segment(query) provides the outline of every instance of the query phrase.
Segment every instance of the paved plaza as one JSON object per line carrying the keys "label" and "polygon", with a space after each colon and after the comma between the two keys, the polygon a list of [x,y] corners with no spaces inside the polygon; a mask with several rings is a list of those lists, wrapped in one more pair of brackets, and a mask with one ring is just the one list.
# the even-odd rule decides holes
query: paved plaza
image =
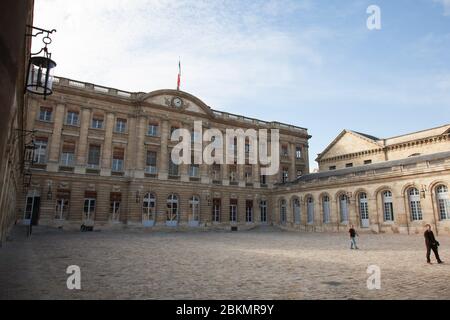
{"label": "paved plaza", "polygon": [[[0,249],[0,298],[5,299],[275,299],[450,299],[450,264],[426,264],[423,236],[361,234],[359,241],[361,250],[350,250],[347,234],[299,233],[281,231],[269,227],[250,231],[230,232],[150,232],[142,230],[87,232],[83,233],[46,229],[36,229],[31,239],[21,237],[22,231],[15,230],[11,240]],[[81,290],[68,291],[66,268],[71,265],[78,265],[81,269]],[[369,276],[366,269],[370,265],[378,265],[381,269],[381,290],[368,290],[366,282]],[[441,244],[441,258],[450,263],[450,237],[437,237]]]}

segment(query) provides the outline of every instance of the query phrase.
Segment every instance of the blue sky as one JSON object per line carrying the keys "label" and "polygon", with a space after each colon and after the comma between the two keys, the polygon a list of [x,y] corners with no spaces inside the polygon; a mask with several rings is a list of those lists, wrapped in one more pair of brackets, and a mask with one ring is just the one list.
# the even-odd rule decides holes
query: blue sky
{"label": "blue sky", "polygon": [[[57,75],[132,91],[151,91],[164,88],[175,88],[179,55],[182,63],[182,89],[198,97],[215,109],[263,119],[284,122],[308,128],[313,137],[310,142],[311,165],[315,167],[314,158],[345,128],[363,132],[380,137],[388,137],[450,123],[450,0],[328,1],[299,0],[295,1],[210,1],[84,0],[76,1],[54,0],[35,0],[35,26],[58,29],[51,47],[53,57],[58,64],[56,71]],[[367,7],[373,4],[381,8],[381,30],[369,31],[366,26]]]}

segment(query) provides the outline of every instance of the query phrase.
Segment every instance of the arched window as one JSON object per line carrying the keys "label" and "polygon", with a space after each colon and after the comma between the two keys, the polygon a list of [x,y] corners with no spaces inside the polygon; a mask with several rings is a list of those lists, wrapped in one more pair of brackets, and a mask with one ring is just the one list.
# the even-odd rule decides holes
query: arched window
{"label": "arched window", "polygon": [[178,202],[178,198],[176,195],[172,194],[167,198],[167,216],[166,220],[171,222],[175,222],[178,221],[178,208],[179,210]]}
{"label": "arched window", "polygon": [[294,198],[293,201],[293,212],[294,220],[295,224],[300,224],[301,222],[301,210],[300,201],[298,198]]}
{"label": "arched window", "polygon": [[280,223],[282,224],[286,224],[286,200],[282,199],[280,202]]}
{"label": "arched window", "polygon": [[368,228],[370,223],[369,222],[369,212],[368,205],[367,194],[363,192],[359,194],[359,209],[361,222],[361,226],[364,228]]}
{"label": "arched window", "polygon": [[382,195],[384,221],[394,221],[394,215],[393,204],[392,195],[391,191],[384,191]]}
{"label": "arched window", "polygon": [[143,199],[142,214],[142,220],[144,221],[155,220],[156,199],[155,195],[152,193],[146,193]]}
{"label": "arched window", "polygon": [[441,185],[436,188],[436,192],[438,207],[440,220],[446,220],[450,219],[450,199],[448,191],[448,189],[445,185]]}
{"label": "arched window", "polygon": [[324,195],[322,199],[323,219],[323,223],[330,223],[330,199],[328,195]]}
{"label": "arched window", "polygon": [[307,223],[309,224],[313,224],[314,222],[314,200],[312,196],[309,196],[307,199]]}
{"label": "arched window", "polygon": [[191,198],[189,201],[190,209],[189,216],[188,218],[189,222],[197,222],[199,221],[200,209],[200,201],[199,197],[194,195]]}
{"label": "arched window", "polygon": [[349,199],[347,195],[344,194],[339,197],[340,203],[340,222],[344,224],[348,223],[349,216],[348,211],[348,205]]}
{"label": "arched window", "polygon": [[423,219],[421,205],[420,198],[420,194],[419,190],[415,188],[411,188],[408,192],[409,197],[411,220],[414,221],[422,220]]}

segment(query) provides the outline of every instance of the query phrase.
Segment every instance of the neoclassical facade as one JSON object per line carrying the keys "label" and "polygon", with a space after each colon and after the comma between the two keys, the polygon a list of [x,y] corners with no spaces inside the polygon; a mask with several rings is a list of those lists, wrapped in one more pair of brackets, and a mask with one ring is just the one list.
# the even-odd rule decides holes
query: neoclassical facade
{"label": "neoclassical facade", "polygon": [[[185,92],[174,90],[161,90],[149,93],[132,93],[63,78],[55,78],[54,93],[45,100],[29,97],[27,129],[34,132],[33,141],[35,145],[31,182],[26,191],[18,200],[18,219],[26,223],[79,228],[83,224],[100,228],[129,226],[148,227],[229,227],[235,225],[245,228],[261,223],[271,223],[271,195],[277,183],[291,181],[309,171],[308,154],[308,141],[310,137],[306,129],[276,122],[268,122],[213,110],[199,99]],[[278,130],[280,137],[280,170],[274,175],[262,175],[259,164],[205,164],[174,164],[170,155],[176,144],[170,139],[172,131],[183,128],[194,132],[194,121],[202,121],[204,129],[215,129],[225,134],[227,129]],[[247,160],[251,144],[248,138],[245,142],[245,155]],[[239,147],[235,141],[232,149]],[[199,138],[192,134],[192,141]]]}
{"label": "neoclassical facade", "polygon": [[[133,93],[63,78],[56,78],[53,94],[46,101],[29,97],[26,129],[35,132],[32,138],[35,146],[31,181],[17,202],[17,219],[26,223],[78,229],[82,224],[100,228],[229,228],[234,226],[243,229],[263,224],[274,224],[290,230],[345,232],[352,223],[362,232],[420,233],[426,223],[431,223],[439,233],[450,234],[450,203],[449,199],[450,175],[450,125],[443,126],[398,137],[380,139],[366,134],[345,130],[318,156],[319,172],[310,174],[308,148],[309,135],[307,129],[277,122],[268,122],[214,110],[199,99],[185,92],[174,90],[161,90],[148,93]],[[261,175],[260,164],[174,164],[170,156],[175,144],[170,138],[173,131],[182,128],[194,132],[194,121],[201,121],[205,129],[215,129],[224,133],[229,129],[279,130],[280,142],[278,150],[280,162],[278,173],[269,176]],[[246,160],[251,149],[249,141],[245,140]],[[192,142],[200,138],[192,133]],[[207,148],[205,141],[200,148]]]}

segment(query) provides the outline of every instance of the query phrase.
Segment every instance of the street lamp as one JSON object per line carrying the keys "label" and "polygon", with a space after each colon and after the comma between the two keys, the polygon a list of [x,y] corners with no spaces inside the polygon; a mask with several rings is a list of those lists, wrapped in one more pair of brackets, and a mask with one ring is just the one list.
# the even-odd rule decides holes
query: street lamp
{"label": "street lamp", "polygon": [[27,34],[25,35],[35,37],[42,34],[46,34],[42,39],[44,46],[38,53],[31,53],[28,66],[25,89],[32,94],[43,95],[45,100],[47,96],[52,94],[52,88],[53,80],[52,69],[57,65],[51,58],[51,54],[48,50],[47,46],[52,42],[50,35],[57,30],[53,29],[51,31],[27,25],[27,27],[39,32]]}

